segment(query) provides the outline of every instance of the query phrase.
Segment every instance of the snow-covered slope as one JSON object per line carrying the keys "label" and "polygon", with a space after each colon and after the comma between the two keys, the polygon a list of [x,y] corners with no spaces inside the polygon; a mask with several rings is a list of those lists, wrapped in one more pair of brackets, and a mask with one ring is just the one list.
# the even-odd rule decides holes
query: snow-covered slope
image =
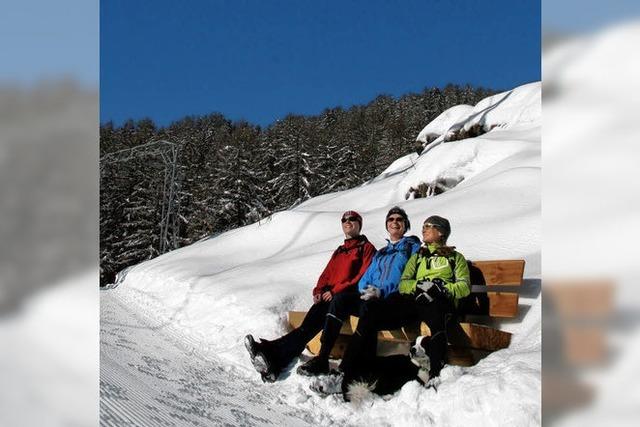
{"label": "snow-covered slope", "polygon": [[488,131],[497,126],[507,128],[522,125],[532,125],[541,121],[541,82],[534,82],[486,98],[477,103],[471,112],[449,128],[446,133],[450,134],[461,129],[469,130],[476,125],[481,126],[484,131]]}
{"label": "snow-covered slope", "polygon": [[[228,367],[255,381],[255,386],[275,391],[291,406],[314,416],[330,410],[334,419],[359,424],[426,425],[537,425],[540,421],[540,307],[539,284],[540,266],[540,83],[533,83],[480,101],[458,126],[500,124],[481,137],[439,144],[417,156],[413,154],[400,159],[379,177],[360,187],[311,199],[291,210],[277,213],[265,220],[169,253],[130,269],[123,281],[113,292],[118,298],[169,325],[183,337],[185,344],[224,360]],[[363,231],[378,248],[385,243],[384,217],[389,208],[396,204],[406,209],[414,226],[410,232],[419,235],[419,226],[428,215],[437,214],[450,218],[453,230],[449,241],[470,260],[521,258],[526,260],[526,292],[521,298],[522,317],[499,326],[515,333],[511,348],[494,353],[471,368],[445,367],[438,391],[428,390],[415,383],[407,384],[392,400],[379,399],[365,410],[343,403],[336,397],[322,399],[308,389],[309,380],[293,374],[274,384],[262,384],[250,363],[242,344],[242,337],[248,333],[269,339],[286,332],[286,311],[306,310],[311,303],[311,289],[332,252],[343,239],[339,219],[342,212],[352,208],[363,215]],[[404,195],[409,187],[422,181],[445,176],[464,177],[461,183],[449,191],[432,198],[404,201]]]}
{"label": "snow-covered slope", "polygon": [[428,142],[428,138],[432,140],[447,132],[448,129],[462,118],[468,117],[469,113],[473,110],[473,106],[461,104],[452,107],[446,110],[425,126],[416,139],[417,141],[424,142]]}

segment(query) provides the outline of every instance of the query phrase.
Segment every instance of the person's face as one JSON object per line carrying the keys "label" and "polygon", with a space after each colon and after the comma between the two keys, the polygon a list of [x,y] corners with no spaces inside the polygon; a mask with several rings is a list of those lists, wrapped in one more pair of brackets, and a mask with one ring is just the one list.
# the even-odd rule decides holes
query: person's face
{"label": "person's face", "polygon": [[341,219],[342,225],[342,229],[346,237],[350,238],[358,236],[360,231],[360,227],[359,223],[355,217],[351,216],[346,216]]}
{"label": "person's face", "polygon": [[388,217],[386,222],[387,230],[391,237],[397,238],[402,236],[405,232],[405,223],[403,217],[397,214],[393,214]]}
{"label": "person's face", "polygon": [[432,224],[428,223],[424,223],[422,231],[423,239],[424,243],[433,243],[440,242],[442,237],[442,233]]}

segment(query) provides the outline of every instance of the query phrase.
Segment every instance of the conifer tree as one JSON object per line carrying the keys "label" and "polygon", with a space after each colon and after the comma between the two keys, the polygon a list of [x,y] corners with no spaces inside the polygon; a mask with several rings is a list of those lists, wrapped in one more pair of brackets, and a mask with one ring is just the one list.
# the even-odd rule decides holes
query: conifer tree
{"label": "conifer tree", "polygon": [[309,165],[309,154],[304,143],[306,129],[304,125],[304,117],[289,115],[273,126],[271,143],[274,148],[276,160],[273,167],[276,176],[269,181],[270,187],[274,193],[274,200],[277,206],[292,207],[311,197],[310,189],[313,173]]}

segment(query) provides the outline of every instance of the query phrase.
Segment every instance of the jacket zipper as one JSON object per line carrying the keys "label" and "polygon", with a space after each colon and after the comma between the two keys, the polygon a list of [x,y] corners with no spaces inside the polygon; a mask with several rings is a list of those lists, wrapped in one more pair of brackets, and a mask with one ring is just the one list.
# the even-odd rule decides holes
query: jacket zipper
{"label": "jacket zipper", "polygon": [[390,265],[394,257],[397,256],[398,251],[394,245],[393,249],[397,251],[396,252],[386,263],[384,267],[385,267],[381,276],[380,281],[380,285],[383,286],[383,284],[387,277],[387,273],[389,269]]}

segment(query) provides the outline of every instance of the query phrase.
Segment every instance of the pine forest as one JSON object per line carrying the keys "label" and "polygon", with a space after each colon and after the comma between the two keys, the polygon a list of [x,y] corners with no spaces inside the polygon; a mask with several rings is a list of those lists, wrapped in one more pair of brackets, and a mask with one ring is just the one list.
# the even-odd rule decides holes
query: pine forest
{"label": "pine forest", "polygon": [[396,98],[382,94],[366,105],[327,109],[317,116],[289,115],[263,128],[244,121],[231,121],[219,113],[186,117],[165,127],[157,127],[151,119],[125,121],[120,127],[108,121],[100,126],[100,286],[115,282],[117,273],[130,266],[172,250],[229,230],[259,221],[280,210],[291,208],[312,197],[361,185],[379,174],[394,160],[414,151],[422,151],[424,145],[416,143],[416,137],[422,128],[446,109],[459,104],[474,104],[497,91],[467,86],[448,85],[444,88],[427,88],[421,93]]}

